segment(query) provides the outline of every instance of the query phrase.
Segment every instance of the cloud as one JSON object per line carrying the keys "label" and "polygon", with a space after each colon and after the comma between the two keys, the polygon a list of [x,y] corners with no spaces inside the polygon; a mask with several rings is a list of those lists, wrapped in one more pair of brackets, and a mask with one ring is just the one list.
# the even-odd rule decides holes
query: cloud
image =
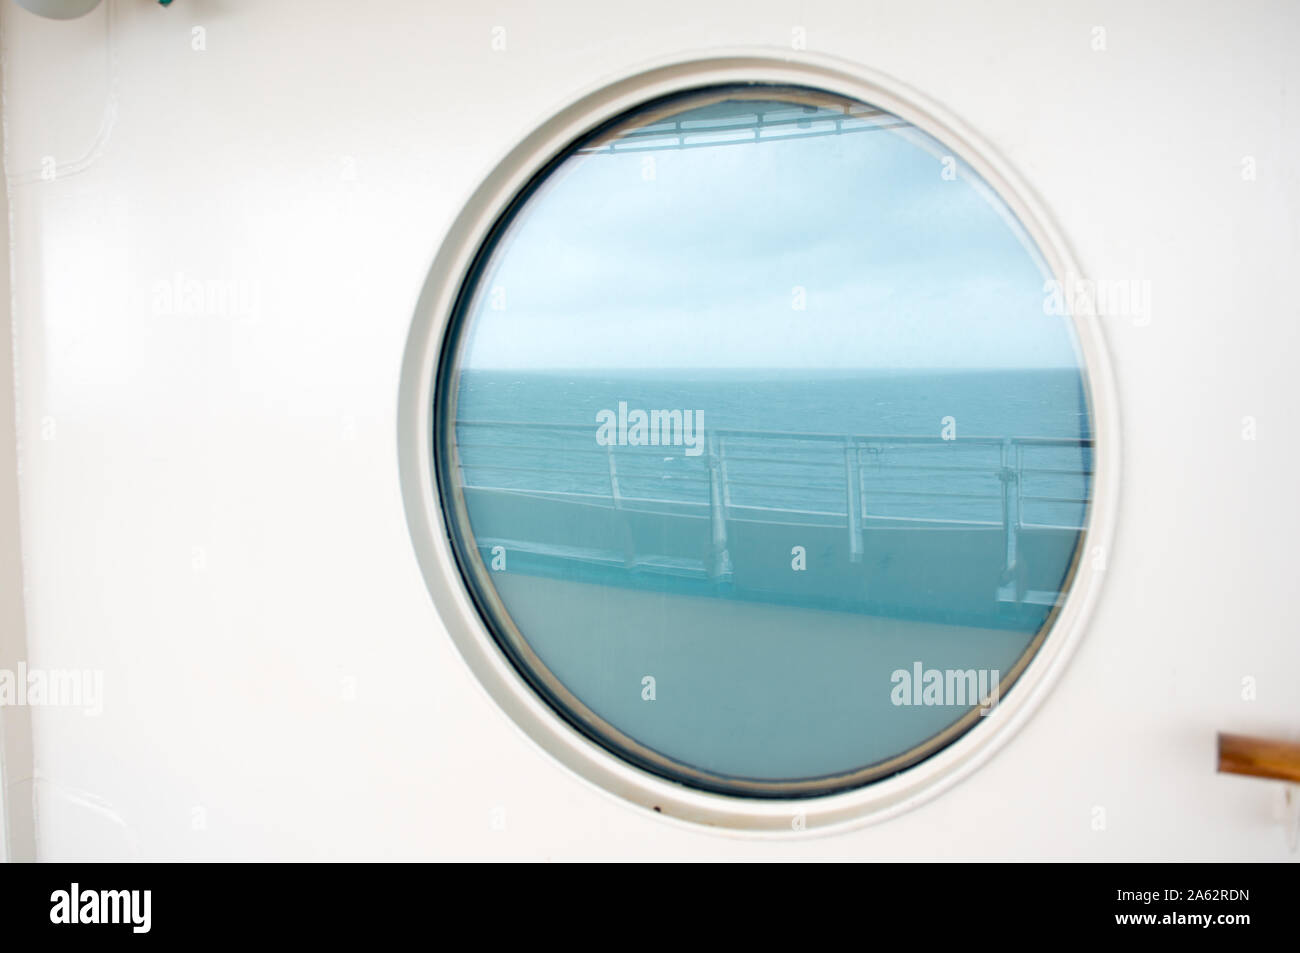
{"label": "cloud", "polygon": [[[1077,360],[1068,322],[1042,314],[1042,267],[1006,209],[960,164],[956,181],[942,177],[941,148],[910,131],[877,130],[833,136],[645,153],[573,156],[530,200],[498,246],[474,310],[474,333],[463,359],[468,367],[973,367],[1070,366]],[[491,310],[486,289],[504,289],[506,310]],[[795,308],[801,287],[807,309]]]}

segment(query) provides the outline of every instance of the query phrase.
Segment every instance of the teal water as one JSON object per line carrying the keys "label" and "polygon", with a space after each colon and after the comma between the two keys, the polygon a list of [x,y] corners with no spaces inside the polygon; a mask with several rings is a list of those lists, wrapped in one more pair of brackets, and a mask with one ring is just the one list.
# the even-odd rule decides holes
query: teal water
{"label": "teal water", "polygon": [[[1091,438],[1082,381],[1075,369],[1009,371],[923,372],[698,372],[623,374],[471,371],[462,375],[457,411],[460,457],[466,482],[476,485],[603,495],[609,493],[609,469],[596,438],[598,413],[624,402],[630,408],[690,410],[703,414],[705,435],[731,431],[726,444],[732,505],[829,512],[846,510],[843,450],[839,442],[791,437],[790,433],[934,438],[928,443],[892,443],[882,438],[862,452],[867,512],[881,517],[1001,521],[1001,447],[968,438]],[[1081,527],[1086,505],[1058,500],[1087,500],[1092,451],[1086,446],[1027,446],[1021,451],[1024,521]],[[679,447],[618,447],[620,489],[631,498],[707,501],[708,454],[692,457]],[[519,427],[485,429],[473,425],[484,421],[513,422]],[[567,425],[563,431],[531,427],[527,424]]]}

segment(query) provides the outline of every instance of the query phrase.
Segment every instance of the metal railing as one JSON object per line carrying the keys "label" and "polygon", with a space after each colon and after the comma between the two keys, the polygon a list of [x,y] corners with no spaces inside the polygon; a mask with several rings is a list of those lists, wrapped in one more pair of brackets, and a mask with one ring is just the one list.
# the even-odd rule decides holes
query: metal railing
{"label": "metal railing", "polygon": [[909,127],[911,123],[876,108],[856,104],[807,106],[769,103],[750,112],[724,118],[672,118],[621,131],[616,135],[579,149],[579,154],[604,155],[686,149],[809,138]]}
{"label": "metal railing", "polygon": [[[903,524],[1002,528],[1004,542],[1003,598],[1013,599],[1021,536],[1025,529],[1083,529],[1090,493],[1092,439],[1086,438],[899,435],[709,429],[698,456],[689,456],[682,445],[598,446],[591,426],[487,420],[459,420],[456,427],[463,487],[521,493],[609,506],[615,510],[702,515],[710,521],[711,575],[722,580],[731,574],[727,527],[735,520],[788,521],[845,528],[849,560],[862,561],[868,526]],[[1045,486],[1035,493],[1035,479]]]}

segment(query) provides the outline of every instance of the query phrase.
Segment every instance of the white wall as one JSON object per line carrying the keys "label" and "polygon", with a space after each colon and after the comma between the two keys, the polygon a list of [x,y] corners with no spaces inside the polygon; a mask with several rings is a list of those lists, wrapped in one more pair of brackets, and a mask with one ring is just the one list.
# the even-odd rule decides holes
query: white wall
{"label": "white wall", "polygon": [[[1299,6],[1286,2],[1212,3],[713,2],[496,4],[276,2],[108,0],[84,20],[51,23],[3,3],[5,162],[10,188],[21,507],[29,664],[104,671],[104,714],[33,709],[36,833],[40,858],[679,857],[1286,859],[1277,784],[1213,774],[1217,728],[1294,738],[1300,733],[1300,649],[1291,595],[1297,534],[1294,369],[1300,361],[1300,312],[1290,286],[1300,248]],[[1099,612],[1064,678],[1027,728],[969,780],[906,816],[835,838],[774,843],[696,832],[638,812],[588,787],[536,751],[481,692],[441,629],[408,542],[396,473],[395,418],[398,370],[415,299],[444,230],[492,162],[563,103],[639,63],[682,50],[745,45],[788,47],[798,25],[812,48],[890,73],[948,107],[986,137],[1043,198],[1092,279],[1151,281],[1152,322],[1113,321],[1107,329],[1121,392],[1125,447],[1120,530]],[[159,292],[179,276],[233,289],[257,307],[169,307]],[[1242,440],[1242,417],[1257,417],[1258,439]],[[1257,679],[1257,701],[1242,700],[1242,678]],[[1243,181],[1242,157],[1254,156],[1258,178]],[[505,27],[506,51],[490,48],[495,26]]]}
{"label": "white wall", "polygon": [[[10,304],[10,270],[7,266],[0,268],[0,670],[16,672],[19,662],[27,658],[19,506],[15,392],[13,377],[13,329]],[[31,858],[35,855],[32,780],[31,707],[0,706],[0,860]],[[7,250],[10,246],[7,190],[0,216],[0,241]]]}

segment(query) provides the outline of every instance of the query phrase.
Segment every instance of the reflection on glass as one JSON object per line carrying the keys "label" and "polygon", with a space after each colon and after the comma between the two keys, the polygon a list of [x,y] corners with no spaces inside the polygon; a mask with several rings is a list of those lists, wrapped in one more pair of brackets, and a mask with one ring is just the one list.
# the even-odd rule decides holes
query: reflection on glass
{"label": "reflection on glass", "polygon": [[653,104],[574,146],[515,208],[480,262],[448,346],[439,399],[439,475],[454,541],[477,599],[500,642],[540,692],[593,738],[646,768],[707,788],[759,794],[812,794],[866,781],[902,768],[952,740],[1002,697],[1037,647],[1069,582],[1089,510],[1091,443],[1084,377],[1069,320],[1043,307],[1050,275],[1023,227],[977,175],[932,138],[889,114],[815,90],[751,85],[693,93]]}

